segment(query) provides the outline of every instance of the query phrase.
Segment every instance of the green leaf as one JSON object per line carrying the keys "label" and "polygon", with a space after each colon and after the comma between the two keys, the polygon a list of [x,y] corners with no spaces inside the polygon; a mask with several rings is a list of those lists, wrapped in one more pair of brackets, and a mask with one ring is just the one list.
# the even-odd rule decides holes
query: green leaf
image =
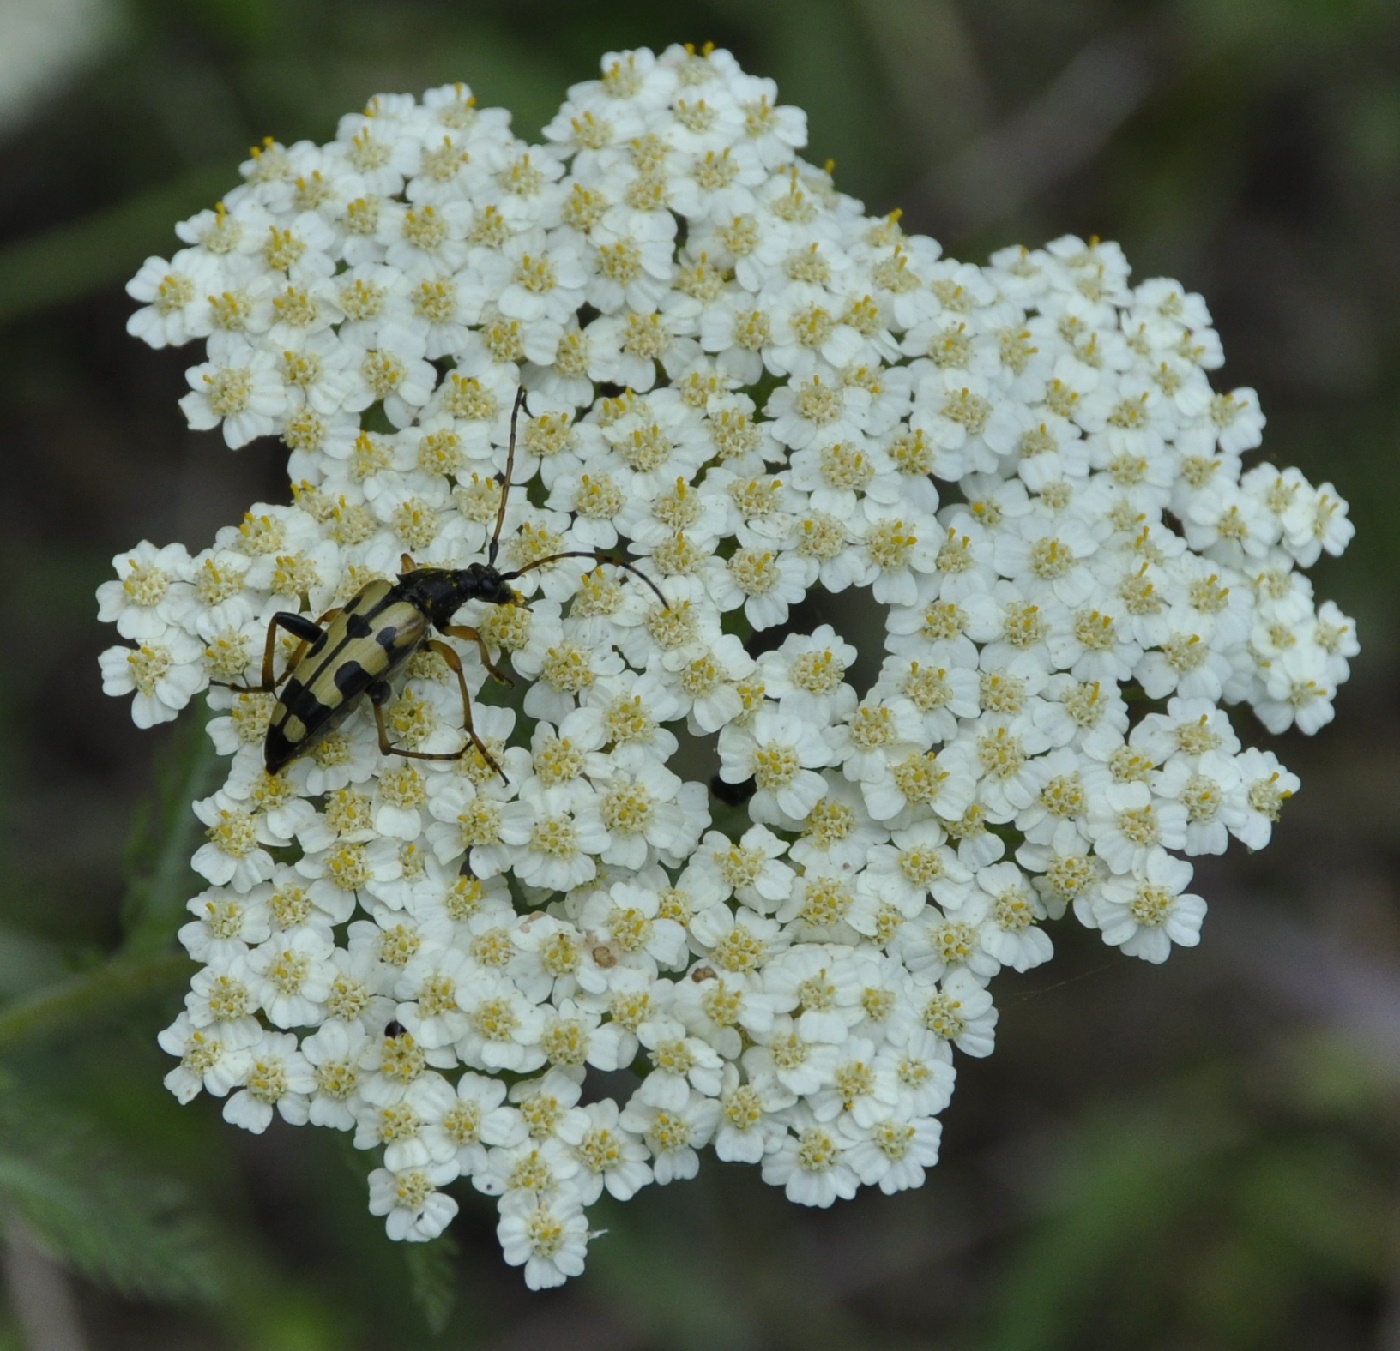
{"label": "green leaf", "polygon": [[92,214],[72,224],[0,249],[0,324],[91,293],[133,275],[145,255],[158,249],[169,251],[180,243],[174,238],[170,223],[207,205],[237,184],[237,177],[226,168],[209,168]]}
{"label": "green leaf", "polygon": [[38,937],[0,922],[0,999],[11,999],[39,989],[64,976],[63,954],[58,944]]}
{"label": "green leaf", "polygon": [[171,1301],[212,1300],[221,1294],[220,1268],[204,1224],[181,1187],[168,1178],[153,1177],[85,1123],[53,1104],[16,1091],[11,1083],[0,1106],[0,1223],[13,1217],[57,1259],[85,1275],[127,1294]]}
{"label": "green leaf", "polygon": [[448,1232],[428,1243],[403,1243],[411,1296],[418,1306],[430,1331],[436,1336],[445,1330],[456,1303],[458,1279],[455,1267],[460,1247]]}
{"label": "green leaf", "polygon": [[1108,1117],[1081,1133],[1075,1144],[1075,1157],[1062,1171],[1048,1215],[1022,1247],[994,1300],[990,1334],[983,1344],[987,1351],[1041,1351],[1074,1346],[1092,1320],[1104,1321],[1109,1293],[1132,1289],[1136,1303],[1145,1307],[1148,1283],[1130,1284],[1122,1271],[1135,1255],[1157,1251],[1176,1216],[1192,1206],[1210,1174],[1207,1163],[1229,1137],[1229,1131],[1204,1113],[1175,1122],[1164,1108],[1160,1112]]}
{"label": "green leaf", "polygon": [[37,1038],[55,1035],[78,1021],[109,1020],[124,1002],[142,1000],[158,994],[164,997],[189,981],[193,963],[182,953],[164,952],[134,959],[119,955],[92,969],[47,986],[0,1008],[0,1053],[23,1048]]}
{"label": "green leaf", "polygon": [[186,901],[204,885],[190,868],[189,860],[200,841],[203,828],[192,810],[192,803],[213,791],[217,758],[205,730],[209,716],[202,706],[179,719],[157,770],[157,787],[152,799],[138,810],[125,860],[128,883],[124,904],[125,952],[139,954],[167,949],[177,924],[184,918]]}

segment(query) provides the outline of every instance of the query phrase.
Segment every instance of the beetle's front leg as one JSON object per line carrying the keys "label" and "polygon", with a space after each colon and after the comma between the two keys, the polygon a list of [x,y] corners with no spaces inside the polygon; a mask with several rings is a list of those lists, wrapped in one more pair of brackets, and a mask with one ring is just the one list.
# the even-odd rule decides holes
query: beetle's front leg
{"label": "beetle's front leg", "polygon": [[[261,670],[261,684],[257,686],[238,685],[232,682],[211,681],[210,684],[235,689],[244,693],[269,693],[275,690],[302,658],[308,646],[322,635],[322,626],[341,612],[337,606],[314,621],[302,615],[290,612],[275,612],[269,621]],[[276,631],[279,626],[301,640],[280,677],[273,677],[276,647]]]}
{"label": "beetle's front leg", "polygon": [[485,640],[476,628],[466,625],[451,625],[443,627],[441,631],[448,636],[469,641],[474,641],[477,645],[481,661],[487,672],[498,681],[508,686],[512,686],[514,681],[499,671],[490,658]]}
{"label": "beetle's front leg", "polygon": [[[278,612],[274,614],[269,624],[262,666],[262,692],[273,691],[299,663],[309,645],[322,635],[324,624],[339,614],[339,608],[326,612],[320,619],[313,621],[301,615],[288,612]],[[279,625],[301,640],[287,664],[281,676],[274,679],[273,673],[276,641],[276,629]]]}

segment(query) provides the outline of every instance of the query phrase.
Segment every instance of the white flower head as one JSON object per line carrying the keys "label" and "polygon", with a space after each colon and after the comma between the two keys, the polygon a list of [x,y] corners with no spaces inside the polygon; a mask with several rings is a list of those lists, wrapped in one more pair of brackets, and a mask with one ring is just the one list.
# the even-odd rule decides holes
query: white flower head
{"label": "white flower head", "polygon": [[499,1199],[498,1240],[531,1289],[556,1286],[583,1270],[592,1204],[694,1176],[708,1157],[752,1163],[798,1205],[918,1187],[935,1161],[958,1058],[992,1053],[997,1013],[992,984],[1048,961],[1065,912],[1125,952],[1155,962],[1198,940],[1205,902],[1188,892],[1192,856],[1263,847],[1297,782],[1228,710],[1247,704],[1267,732],[1320,730],[1358,651],[1353,622],[1314,592],[1304,569],[1350,542],[1348,508],[1332,486],[1251,458],[1265,427],[1255,391],[1212,388],[1224,352],[1204,301],[1167,278],[1134,284],[1117,245],[1072,237],[966,264],[842,194],[830,174],[799,159],[806,119],[721,49],[609,52],[597,79],[574,86],[534,147],[462,85],[374,98],[324,145],[264,143],[220,205],[177,226],[181,249],[137,271],[130,331],[155,348],[193,343],[184,416],[234,449],[276,437],[287,450],[288,505],[255,503],[202,549],[145,542],[117,557],[97,604],[120,641],[100,656],[103,684],[144,728],[172,719],[205,690],[225,777],[196,805],[200,891],[179,934],[197,965],[181,1015],[161,1036],[175,1096],[218,1095],[230,1122],[261,1132],[274,1118],[344,1131],[378,1154],[368,1200],[393,1239],[429,1241],[453,1218],[457,1178]]}

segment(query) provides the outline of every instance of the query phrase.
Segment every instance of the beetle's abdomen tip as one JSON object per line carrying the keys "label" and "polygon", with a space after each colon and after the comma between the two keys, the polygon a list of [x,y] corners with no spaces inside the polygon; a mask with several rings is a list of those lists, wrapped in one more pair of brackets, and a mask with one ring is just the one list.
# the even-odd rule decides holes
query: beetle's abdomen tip
{"label": "beetle's abdomen tip", "polygon": [[299,746],[288,741],[279,728],[271,728],[264,746],[264,760],[266,771],[269,775],[277,775],[296,756]]}

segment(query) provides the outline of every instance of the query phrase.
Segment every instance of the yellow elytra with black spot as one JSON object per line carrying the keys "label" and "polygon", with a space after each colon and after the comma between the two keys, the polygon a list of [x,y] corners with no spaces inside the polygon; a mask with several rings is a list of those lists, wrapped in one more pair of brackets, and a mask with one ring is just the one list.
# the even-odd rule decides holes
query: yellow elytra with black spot
{"label": "yellow elytra with black spot", "polygon": [[285,684],[271,715],[263,753],[268,773],[276,773],[340,724],[367,693],[374,708],[381,750],[423,759],[457,759],[465,751],[434,753],[414,751],[389,744],[382,711],[393,678],[424,643],[443,655],[461,683],[466,734],[491,765],[500,770],[472,728],[469,695],[456,650],[430,636],[432,629],[477,642],[486,669],[499,677],[475,628],[450,625],[451,616],[470,599],[496,604],[523,603],[509,584],[519,573],[503,574],[490,564],[474,563],[463,569],[416,568],[405,555],[405,570],[395,583],[380,579],[367,584],[343,607],[314,620],[281,611],[270,620],[262,688],[272,689],[271,661],[278,625],[303,640],[284,677]]}
{"label": "yellow elytra with black spot", "polygon": [[316,638],[290,672],[270,720],[265,746],[265,764],[273,774],[336,727],[375,681],[390,679],[417,648],[428,631],[426,618],[414,605],[394,596],[396,587],[388,581],[374,581],[364,587]]}

